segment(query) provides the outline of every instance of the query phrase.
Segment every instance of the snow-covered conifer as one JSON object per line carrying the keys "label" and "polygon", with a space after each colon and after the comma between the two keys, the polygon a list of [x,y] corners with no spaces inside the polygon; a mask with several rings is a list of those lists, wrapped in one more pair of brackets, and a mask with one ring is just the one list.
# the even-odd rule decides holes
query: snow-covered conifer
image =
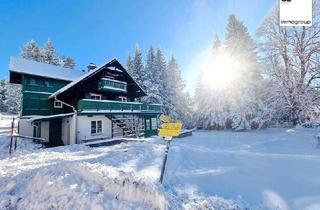
{"label": "snow-covered conifer", "polygon": [[39,48],[34,40],[31,40],[25,44],[21,50],[21,54],[20,52],[21,57],[29,60],[40,61],[41,56]]}
{"label": "snow-covered conifer", "polygon": [[55,65],[59,65],[59,60],[56,54],[55,48],[54,47],[50,39],[48,39],[44,46],[41,50],[41,62],[50,64]]}
{"label": "snow-covered conifer", "polygon": [[62,56],[61,60],[61,64],[60,65],[65,68],[67,68],[74,69],[76,64],[74,59],[70,57],[68,57]]}

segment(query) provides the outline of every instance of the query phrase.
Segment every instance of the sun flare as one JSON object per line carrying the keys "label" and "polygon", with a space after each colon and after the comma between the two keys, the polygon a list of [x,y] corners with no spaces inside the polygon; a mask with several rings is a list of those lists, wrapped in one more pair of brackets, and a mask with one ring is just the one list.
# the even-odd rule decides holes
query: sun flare
{"label": "sun flare", "polygon": [[227,55],[223,54],[221,54],[212,59],[211,57],[204,62],[204,66],[202,68],[202,81],[205,86],[210,89],[223,89],[227,88],[236,80],[237,76],[237,71],[236,73],[237,66],[235,61],[230,60],[230,59]]}

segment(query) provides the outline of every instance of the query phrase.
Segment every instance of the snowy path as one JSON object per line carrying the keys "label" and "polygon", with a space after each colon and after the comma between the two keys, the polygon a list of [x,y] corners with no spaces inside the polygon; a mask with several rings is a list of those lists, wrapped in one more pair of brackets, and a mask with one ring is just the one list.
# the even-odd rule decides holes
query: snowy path
{"label": "snowy path", "polygon": [[172,143],[169,155],[167,172],[165,176],[165,182],[166,188],[173,185],[179,187],[190,188],[194,187],[208,195],[217,195],[232,199],[239,199],[239,195],[257,209],[261,205],[265,208],[295,209],[300,210],[315,207],[315,209],[320,209],[320,149],[316,149],[315,140],[315,130],[309,129],[298,129],[294,130],[278,129],[269,129],[260,131],[236,133],[232,132],[197,132],[191,137],[179,139]]}

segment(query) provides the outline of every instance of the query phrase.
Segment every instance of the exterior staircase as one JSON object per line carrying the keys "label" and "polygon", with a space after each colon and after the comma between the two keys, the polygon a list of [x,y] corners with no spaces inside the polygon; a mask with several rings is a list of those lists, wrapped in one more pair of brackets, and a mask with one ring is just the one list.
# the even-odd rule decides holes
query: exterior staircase
{"label": "exterior staircase", "polygon": [[143,118],[139,118],[138,116],[132,115],[113,115],[110,117],[112,124],[112,138],[117,137],[143,137],[144,135],[144,123]]}

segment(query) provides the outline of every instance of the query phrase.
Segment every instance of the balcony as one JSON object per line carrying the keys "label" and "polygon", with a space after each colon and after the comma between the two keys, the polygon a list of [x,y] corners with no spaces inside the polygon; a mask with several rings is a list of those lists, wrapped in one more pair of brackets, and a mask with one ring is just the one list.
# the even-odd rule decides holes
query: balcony
{"label": "balcony", "polygon": [[153,113],[158,114],[162,113],[161,109],[161,105],[157,104],[146,104],[134,102],[124,102],[105,100],[104,100],[83,99],[78,101],[78,103],[77,107],[79,112],[82,113]]}
{"label": "balcony", "polygon": [[122,93],[127,93],[127,83],[125,82],[120,81],[106,78],[103,78],[99,81],[98,86],[98,90],[103,91],[109,92]]}

